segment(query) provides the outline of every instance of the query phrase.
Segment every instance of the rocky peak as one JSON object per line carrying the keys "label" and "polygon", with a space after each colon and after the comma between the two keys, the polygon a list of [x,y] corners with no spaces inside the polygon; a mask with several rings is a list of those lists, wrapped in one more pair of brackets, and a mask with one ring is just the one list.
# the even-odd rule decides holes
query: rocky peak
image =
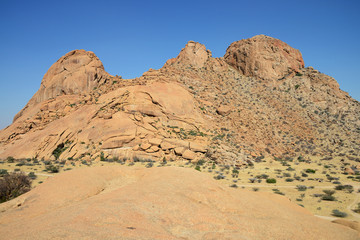
{"label": "rocky peak", "polygon": [[266,80],[277,80],[285,77],[288,75],[299,71],[299,69],[304,67],[304,62],[300,51],[291,47],[280,40],[264,35],[258,35],[251,38],[233,42],[228,48],[224,57],[225,61],[230,65],[239,70],[243,74],[247,76],[251,76]]}
{"label": "rocky peak", "polygon": [[206,47],[202,44],[197,42],[191,41],[190,41],[186,44],[185,48],[182,49],[177,57],[169,60],[166,62],[165,66],[172,65],[180,65],[190,67],[198,68],[202,68],[207,60],[212,57],[212,55],[211,51],[206,49]]}
{"label": "rocky peak", "polygon": [[74,50],[61,57],[57,62],[53,64],[44,76],[42,80],[40,88],[34,96],[32,100],[36,102],[36,103],[62,95],[76,94],[88,92],[98,85],[102,81],[106,79],[108,75],[105,71],[101,62],[93,52],[82,50]]}

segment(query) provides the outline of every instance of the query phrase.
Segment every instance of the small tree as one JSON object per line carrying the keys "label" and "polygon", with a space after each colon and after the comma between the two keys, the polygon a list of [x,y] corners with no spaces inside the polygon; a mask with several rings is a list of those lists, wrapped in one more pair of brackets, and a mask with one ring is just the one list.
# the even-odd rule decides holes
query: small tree
{"label": "small tree", "polygon": [[18,172],[20,173],[12,173],[8,175],[5,175],[3,179],[0,179],[0,202],[4,202],[12,199],[15,198],[20,195],[27,192],[31,189],[31,179],[26,175],[22,172]]}

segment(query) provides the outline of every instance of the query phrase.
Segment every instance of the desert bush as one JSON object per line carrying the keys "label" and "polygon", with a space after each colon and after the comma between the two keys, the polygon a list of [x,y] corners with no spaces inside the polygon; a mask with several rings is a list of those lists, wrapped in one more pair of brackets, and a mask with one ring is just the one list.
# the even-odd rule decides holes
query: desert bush
{"label": "desert bush", "polygon": [[347,216],[347,213],[339,211],[339,210],[336,209],[332,211],[332,215],[336,217],[340,217],[343,218]]}
{"label": "desert bush", "polygon": [[326,189],[322,191],[327,195],[332,195],[336,192],[334,190],[330,190]]}
{"label": "desert bush", "polygon": [[225,179],[225,176],[221,174],[214,176],[214,179],[218,180]]}
{"label": "desert bush", "polygon": [[0,177],[8,174],[8,171],[5,169],[0,169]]}
{"label": "desert bush", "polygon": [[250,183],[254,183],[257,179],[258,178],[249,178]]}
{"label": "desert bush", "polygon": [[46,167],[46,171],[53,173],[58,173],[59,171],[59,167],[57,166],[51,165],[47,165]]}
{"label": "desert bush", "polygon": [[107,161],[107,160],[104,155],[104,152],[101,152],[100,155],[100,161]]}
{"label": "desert bush", "polygon": [[35,180],[37,177],[35,173],[34,172],[30,172],[28,175],[28,176],[30,179]]}
{"label": "desert bush", "polygon": [[289,173],[285,173],[287,172],[283,173],[283,176],[286,177],[291,177],[291,174]]}
{"label": "desert bush", "polygon": [[305,172],[308,173],[315,173],[317,171],[313,169],[306,169]]}
{"label": "desert bush", "polygon": [[288,182],[293,182],[295,180],[292,178],[286,178],[285,181]]}
{"label": "desert bush", "polygon": [[336,192],[333,190],[326,190],[328,189],[322,191],[326,194],[324,195],[323,195],[321,199],[327,201],[335,201],[335,197],[333,196],[332,195]]}
{"label": "desert bush", "polygon": [[330,201],[335,201],[335,197],[331,195],[323,195],[321,199],[321,200]]}
{"label": "desert bush", "polygon": [[[145,166],[146,168],[150,168],[153,167],[154,164],[152,162],[148,162]],[[196,168],[195,167],[195,169],[196,169]],[[199,171],[200,171],[200,170],[199,169]]]}
{"label": "desert bush", "polygon": [[267,180],[266,178],[266,182],[272,184],[276,183],[276,179],[272,178],[268,178]]}
{"label": "desert bush", "polygon": [[3,179],[0,179],[0,202],[4,202],[12,199],[30,190],[31,188],[31,179],[26,175],[22,172],[18,173],[10,173],[12,174],[5,175]]}
{"label": "desert bush", "polygon": [[352,210],[355,211],[353,212],[360,213],[360,203],[358,203],[357,206],[358,207]]}
{"label": "desert bush", "polygon": [[199,161],[198,159],[197,165],[202,166],[205,162],[205,160],[204,159],[200,159]]}
{"label": "desert bush", "polygon": [[200,171],[201,171],[200,166],[198,165],[196,165],[195,170]]}
{"label": "desert bush", "polygon": [[53,150],[52,155],[56,158],[54,159],[58,160],[60,156],[68,147],[64,146],[69,143],[67,141],[64,145],[64,143],[59,144],[56,148],[56,149]]}
{"label": "desert bush", "polygon": [[14,166],[23,166],[27,163],[25,161],[21,161]]}
{"label": "desert bush", "polygon": [[297,187],[296,187],[298,191],[306,191],[307,190],[307,186],[303,185],[297,185]]}

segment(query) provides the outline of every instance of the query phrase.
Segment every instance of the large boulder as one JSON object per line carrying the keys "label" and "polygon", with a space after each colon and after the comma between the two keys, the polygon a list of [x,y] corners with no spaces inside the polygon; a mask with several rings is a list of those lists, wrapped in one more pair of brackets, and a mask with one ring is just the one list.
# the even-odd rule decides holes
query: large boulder
{"label": "large boulder", "polygon": [[33,97],[36,102],[39,102],[62,95],[83,93],[88,92],[98,85],[100,81],[105,80],[108,75],[105,71],[103,65],[97,56],[92,51],[78,50],[74,50],[61,57],[57,62],[53,64],[44,76],[39,90]]}
{"label": "large boulder", "polygon": [[261,79],[270,80],[277,80],[282,78],[291,73],[300,71],[298,70],[304,67],[304,62],[300,51],[291,47],[287,44],[277,39],[263,35],[258,35],[248,39],[241,40],[233,43],[229,46],[224,57],[225,61],[246,76],[253,76]]}
{"label": "large boulder", "polygon": [[170,65],[180,65],[188,67],[201,68],[202,68],[207,60],[210,59],[212,55],[211,51],[206,49],[206,48],[203,44],[196,42],[193,41],[189,41],[176,58],[171,59],[166,62],[165,66]]}

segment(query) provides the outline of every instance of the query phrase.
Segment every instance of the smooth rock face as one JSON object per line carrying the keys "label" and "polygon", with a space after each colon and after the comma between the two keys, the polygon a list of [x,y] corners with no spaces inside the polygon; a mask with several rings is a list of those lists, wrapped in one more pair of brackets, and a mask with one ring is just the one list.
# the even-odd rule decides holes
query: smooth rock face
{"label": "smooth rock face", "polygon": [[177,64],[185,65],[191,67],[198,68],[202,68],[207,60],[211,58],[212,54],[210,50],[207,50],[205,46],[202,44],[193,41],[189,41],[176,58],[168,60],[165,65],[179,65]]}
{"label": "smooth rock face", "polygon": [[74,50],[61,57],[57,62],[52,65],[43,78],[40,89],[34,97],[35,101],[39,102],[62,95],[68,95],[88,92],[99,85],[98,84],[106,79],[108,74],[105,71],[101,62],[93,52],[82,50]]}
{"label": "smooth rock face", "polygon": [[277,39],[263,35],[258,35],[249,39],[242,40],[232,43],[228,48],[224,57],[225,61],[232,66],[240,71],[243,75],[257,77],[266,80],[277,80],[282,78],[289,74],[300,71],[298,70],[304,67],[304,63],[300,51],[291,47],[287,44]]}
{"label": "smooth rock face", "polygon": [[290,201],[285,197],[277,195],[232,188],[221,184],[207,175],[191,169],[171,167],[153,168],[131,168],[124,166],[108,166],[77,169],[57,175],[24,195],[0,205],[0,239],[10,239],[14,240],[27,239],[164,239],[233,239],[320,240],[359,239],[358,233],[353,229],[315,217],[305,209]]}

